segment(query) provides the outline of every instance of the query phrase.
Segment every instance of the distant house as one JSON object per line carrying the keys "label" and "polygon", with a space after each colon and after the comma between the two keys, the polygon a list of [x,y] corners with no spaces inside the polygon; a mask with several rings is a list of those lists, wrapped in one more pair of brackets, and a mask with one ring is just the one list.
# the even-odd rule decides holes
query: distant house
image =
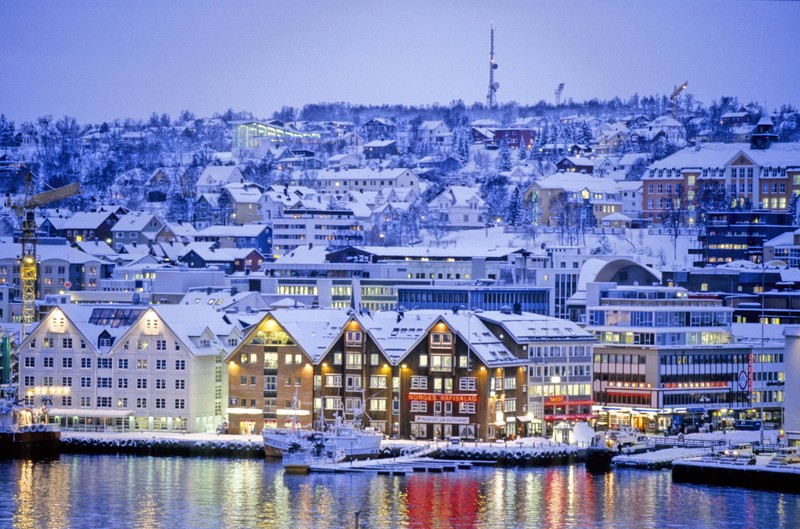
{"label": "distant house", "polygon": [[203,172],[196,182],[196,189],[198,194],[213,192],[218,192],[226,185],[232,183],[244,183],[245,179],[238,167],[234,166],[225,166],[209,165]]}
{"label": "distant house", "polygon": [[327,161],[327,167],[330,169],[355,168],[359,166],[358,158],[351,154],[340,154],[329,157]]}
{"label": "distant house", "polygon": [[590,174],[594,173],[595,166],[594,161],[586,158],[580,158],[572,156],[562,158],[555,164],[559,171],[568,172],[574,172]]}
{"label": "distant house", "polygon": [[135,213],[131,213],[122,216],[111,230],[113,237],[113,246],[115,250],[119,251],[126,245],[136,245],[148,247],[152,244],[158,232],[162,229],[163,223],[159,218],[151,214]]}
{"label": "distant house", "polygon": [[255,183],[247,182],[249,183],[233,183],[225,185],[221,193],[227,196],[233,210],[231,217],[231,223],[239,225],[253,223],[262,220],[259,212],[259,204],[263,194],[267,189]]}
{"label": "distant house", "polygon": [[214,243],[217,248],[224,249],[228,248],[245,249],[257,249],[264,255],[272,255],[272,228],[265,224],[248,224],[239,226],[210,226],[195,233],[193,241]]}
{"label": "distant house", "polygon": [[180,262],[185,263],[190,268],[205,268],[216,266],[224,270],[226,274],[248,271],[253,272],[258,271],[265,260],[265,256],[255,249],[245,249],[233,248],[217,249],[210,245],[192,247],[180,258]]}
{"label": "distant house", "polygon": [[434,121],[423,121],[420,125],[418,131],[418,140],[423,143],[443,145],[450,136],[450,130],[444,122],[440,120]]}
{"label": "distant house", "polygon": [[384,118],[373,118],[366,122],[363,126],[364,135],[368,141],[380,140],[384,140],[395,137],[397,129],[393,120]]}
{"label": "distant house", "polygon": [[483,217],[484,201],[479,194],[479,189],[463,186],[450,186],[430,202],[428,208],[430,214],[440,214],[440,220],[444,222],[449,229],[459,229],[480,228],[484,226]]}
{"label": "distant house", "polygon": [[512,148],[518,148],[521,146],[529,150],[533,147],[536,133],[533,129],[519,128],[496,128],[492,130],[492,144],[499,145],[504,141]]}
{"label": "distant house", "polygon": [[109,243],[113,240],[112,229],[126,210],[122,209],[101,208],[96,211],[84,212],[78,212],[67,218],[59,218],[45,219],[39,229],[50,235],[63,237],[70,242],[101,240]]}
{"label": "distant house", "polygon": [[363,149],[365,158],[370,159],[384,159],[398,154],[397,146],[397,142],[393,140],[375,140],[368,143],[364,144]]}

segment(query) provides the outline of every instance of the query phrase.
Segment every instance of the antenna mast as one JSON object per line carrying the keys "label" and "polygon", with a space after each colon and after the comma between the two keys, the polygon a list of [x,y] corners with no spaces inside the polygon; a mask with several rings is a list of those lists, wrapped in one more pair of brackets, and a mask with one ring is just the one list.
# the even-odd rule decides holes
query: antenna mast
{"label": "antenna mast", "polygon": [[490,51],[489,74],[489,82],[487,98],[487,108],[494,108],[497,104],[496,97],[496,93],[500,84],[494,81],[494,72],[498,67],[494,60],[494,33],[493,22],[490,25]]}

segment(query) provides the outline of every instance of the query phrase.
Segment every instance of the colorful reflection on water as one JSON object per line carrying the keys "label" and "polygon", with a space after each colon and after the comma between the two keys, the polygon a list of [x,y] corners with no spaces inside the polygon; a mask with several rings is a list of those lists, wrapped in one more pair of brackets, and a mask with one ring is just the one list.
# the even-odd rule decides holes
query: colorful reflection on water
{"label": "colorful reflection on water", "polygon": [[28,529],[53,528],[137,527],[147,529],[198,528],[269,528],[286,529],[354,527],[357,510],[361,528],[542,528],[551,529],[605,527],[622,528],[794,528],[800,526],[800,495],[672,484],[669,471],[655,472],[624,470],[594,477],[579,466],[530,469],[481,468],[441,474],[414,473],[407,476],[378,476],[366,473],[340,474],[285,475],[279,463],[267,461],[188,458],[163,458],[65,455],[55,462],[0,461],[0,526]]}

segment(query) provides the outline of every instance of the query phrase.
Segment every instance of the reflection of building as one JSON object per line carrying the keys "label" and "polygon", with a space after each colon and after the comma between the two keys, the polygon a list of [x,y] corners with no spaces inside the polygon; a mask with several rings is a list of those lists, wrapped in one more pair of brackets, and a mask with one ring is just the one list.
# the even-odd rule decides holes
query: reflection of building
{"label": "reflection of building", "polygon": [[751,404],[753,354],[749,345],[731,343],[731,308],[721,306],[720,300],[689,298],[685,289],[665,287],[619,287],[612,283],[592,283],[587,288],[588,330],[594,333],[598,342],[594,349],[593,372],[593,391],[600,416],[599,423],[611,427],[630,425],[649,431],[692,428],[710,416],[715,424],[724,414],[724,410],[745,411]]}

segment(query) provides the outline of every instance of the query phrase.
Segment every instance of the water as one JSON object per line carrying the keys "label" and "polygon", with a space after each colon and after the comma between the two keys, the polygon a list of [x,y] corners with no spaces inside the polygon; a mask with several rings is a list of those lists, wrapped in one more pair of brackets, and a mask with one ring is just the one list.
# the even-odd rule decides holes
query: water
{"label": "water", "polygon": [[270,461],[193,458],[64,455],[56,462],[0,461],[0,526],[36,529],[85,528],[264,528],[289,529],[354,527],[354,511],[360,511],[360,528],[615,528],[800,528],[800,495],[677,484],[672,484],[669,471],[620,470],[594,477],[578,465],[550,468],[518,469],[485,468],[441,474],[411,474],[402,478],[367,474],[314,474],[306,476],[285,475],[279,463]]}

